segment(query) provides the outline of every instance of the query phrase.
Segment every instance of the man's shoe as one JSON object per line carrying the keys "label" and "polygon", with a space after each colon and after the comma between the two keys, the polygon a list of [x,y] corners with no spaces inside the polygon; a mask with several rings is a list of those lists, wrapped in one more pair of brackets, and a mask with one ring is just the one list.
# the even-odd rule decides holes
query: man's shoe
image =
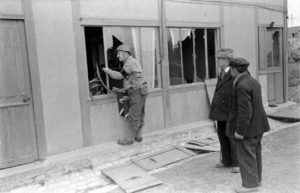
{"label": "man's shoe", "polygon": [[234,189],[236,193],[243,193],[258,192],[259,190],[259,188],[258,187],[248,188],[241,186],[237,186],[239,187],[235,187]]}
{"label": "man's shoe", "polygon": [[130,145],[134,143],[134,141],[126,139],[118,139],[117,142],[119,145]]}
{"label": "man's shoe", "polygon": [[231,170],[232,173],[239,173],[240,172],[240,168],[238,167],[232,167]]}
{"label": "man's shoe", "polygon": [[227,165],[221,162],[218,162],[215,167],[218,168],[230,167],[228,166],[230,165]]}
{"label": "man's shoe", "polygon": [[135,141],[138,142],[142,142],[143,140],[143,138],[141,137],[135,137]]}

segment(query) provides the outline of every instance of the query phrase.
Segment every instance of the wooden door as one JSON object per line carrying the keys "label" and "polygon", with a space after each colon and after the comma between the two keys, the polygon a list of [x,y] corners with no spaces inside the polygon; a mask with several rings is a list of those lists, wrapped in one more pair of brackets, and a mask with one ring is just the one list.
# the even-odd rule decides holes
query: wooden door
{"label": "wooden door", "polygon": [[24,22],[20,20],[0,20],[0,100],[0,168],[5,168],[32,162],[37,160],[37,145],[33,111],[33,104],[31,92],[31,86],[28,61],[26,40],[25,35]]}
{"label": "wooden door", "polygon": [[283,39],[282,32],[283,32],[282,28],[273,28],[259,27],[259,35],[260,57],[260,64],[259,68],[261,72],[267,73],[268,96],[268,104],[277,103],[282,103],[283,101],[284,91],[283,87],[284,83],[283,72]]}

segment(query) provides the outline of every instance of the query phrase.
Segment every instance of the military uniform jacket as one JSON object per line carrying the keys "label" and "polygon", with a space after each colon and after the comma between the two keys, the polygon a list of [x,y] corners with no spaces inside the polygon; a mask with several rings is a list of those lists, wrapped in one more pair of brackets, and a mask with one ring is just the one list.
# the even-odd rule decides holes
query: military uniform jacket
{"label": "military uniform jacket", "polygon": [[224,76],[223,78],[219,77],[217,83],[213,99],[209,116],[210,119],[220,121],[226,121],[228,117],[229,107],[230,109],[232,91],[233,85],[233,79],[229,70]]}
{"label": "military uniform jacket", "polygon": [[121,70],[125,71],[126,76],[120,72],[116,71],[110,69],[106,71],[112,79],[123,79],[124,88],[127,90],[127,89],[132,88],[135,90],[141,87],[141,86],[144,82],[144,80],[142,68],[140,63],[135,59],[131,56],[129,56],[124,64],[123,69]]}
{"label": "military uniform jacket", "polygon": [[226,128],[226,135],[230,137],[234,137],[234,132],[236,132],[244,137],[254,137],[259,135],[270,130],[270,128],[265,111],[263,106],[261,92],[261,87],[258,81],[250,76],[249,74],[245,73],[238,78],[235,83],[233,88],[232,97],[232,102],[228,117]]}

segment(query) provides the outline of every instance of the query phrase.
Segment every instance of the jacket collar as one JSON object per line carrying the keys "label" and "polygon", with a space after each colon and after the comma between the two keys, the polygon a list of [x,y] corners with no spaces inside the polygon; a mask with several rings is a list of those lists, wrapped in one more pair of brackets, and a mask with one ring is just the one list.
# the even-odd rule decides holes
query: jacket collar
{"label": "jacket collar", "polygon": [[246,70],[246,72],[239,74],[235,79],[233,83],[233,87],[236,88],[239,83],[240,82],[244,79],[250,76],[248,72]]}
{"label": "jacket collar", "polygon": [[231,73],[230,70],[227,72],[226,73],[223,78],[224,79],[219,79],[218,84],[217,82],[216,89],[217,89],[221,86],[228,81],[232,79]]}

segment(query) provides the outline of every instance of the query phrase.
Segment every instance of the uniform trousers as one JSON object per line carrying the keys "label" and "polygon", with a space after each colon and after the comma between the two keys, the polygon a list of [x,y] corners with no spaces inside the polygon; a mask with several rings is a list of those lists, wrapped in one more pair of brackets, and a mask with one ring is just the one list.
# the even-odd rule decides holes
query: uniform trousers
{"label": "uniform trousers", "polygon": [[129,100],[129,112],[127,118],[127,119],[129,123],[129,132],[127,136],[128,140],[133,141],[135,137],[138,138],[142,137],[142,129],[144,125],[145,110],[146,94],[143,94],[141,88],[139,88],[134,90],[130,89],[126,92],[128,92]]}
{"label": "uniform trousers", "polygon": [[261,142],[263,134],[260,135],[255,137],[247,138],[245,138],[241,140],[237,139],[235,139],[236,143],[237,157],[241,175],[242,181],[242,186],[246,187],[247,188],[252,188],[257,187],[261,184],[262,178],[262,161],[261,148],[262,150]]}
{"label": "uniform trousers", "polygon": [[222,159],[222,163],[226,166],[235,167],[239,166],[238,165],[236,153],[235,140],[231,138],[226,135],[226,121],[217,121],[217,128],[218,126],[217,132],[220,144],[221,153]]}

